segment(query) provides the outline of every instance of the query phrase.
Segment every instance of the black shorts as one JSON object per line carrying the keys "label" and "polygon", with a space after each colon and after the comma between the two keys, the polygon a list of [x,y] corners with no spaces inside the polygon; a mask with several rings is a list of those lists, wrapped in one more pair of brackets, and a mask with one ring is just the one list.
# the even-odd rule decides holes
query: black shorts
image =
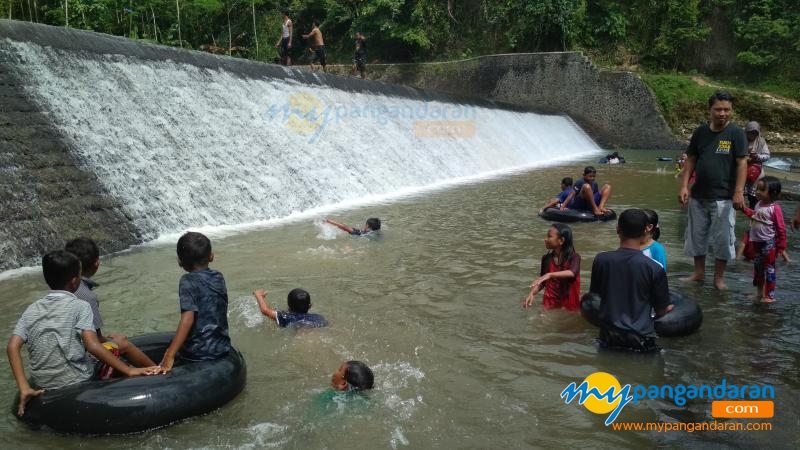
{"label": "black shorts", "polygon": [[357,70],[362,71],[365,69],[366,61],[366,54],[356,54],[353,60],[354,65],[356,66]]}
{"label": "black shorts", "polygon": [[284,59],[288,57],[289,55],[290,48],[289,47],[289,43],[290,39],[288,37],[286,38],[282,38],[279,49],[280,57]]}
{"label": "black shorts", "polygon": [[312,63],[317,62],[323,66],[326,66],[326,62],[325,47],[321,46],[315,49],[314,50],[314,58],[312,62]]}
{"label": "black shorts", "polygon": [[601,348],[605,348],[613,350],[627,351],[641,353],[648,353],[659,352],[663,349],[656,344],[655,338],[642,336],[637,333],[631,331],[608,327],[601,327],[600,334],[598,340]]}

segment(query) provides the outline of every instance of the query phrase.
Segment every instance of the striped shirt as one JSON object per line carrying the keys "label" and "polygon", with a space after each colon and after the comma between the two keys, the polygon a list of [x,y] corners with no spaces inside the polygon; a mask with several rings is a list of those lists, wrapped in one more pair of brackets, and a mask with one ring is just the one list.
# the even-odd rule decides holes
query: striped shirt
{"label": "striped shirt", "polygon": [[31,304],[24,312],[14,328],[13,334],[19,336],[27,345],[32,384],[38,388],[54,389],[90,379],[93,374],[93,364],[88,355],[81,339],[81,332],[85,330],[94,331],[92,312],[88,302],[80,301],[70,292],[53,290],[45,297]]}
{"label": "striped shirt", "polygon": [[74,294],[77,298],[86,302],[90,305],[93,316],[93,325],[95,330],[103,328],[103,321],[99,309],[99,302],[98,297],[94,294],[93,289],[99,285],[89,278],[83,277],[82,278],[80,286]]}

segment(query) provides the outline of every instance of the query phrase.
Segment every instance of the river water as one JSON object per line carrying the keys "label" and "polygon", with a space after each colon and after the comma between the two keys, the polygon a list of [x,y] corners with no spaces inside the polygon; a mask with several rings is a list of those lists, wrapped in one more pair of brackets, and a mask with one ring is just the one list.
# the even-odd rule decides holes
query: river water
{"label": "river water", "polygon": [[[694,336],[660,340],[665,349],[662,355],[647,357],[599,352],[594,341],[597,331],[576,313],[520,308],[529,283],[538,270],[548,223],[535,216],[539,206],[556,192],[561,176],[578,177],[587,160],[528,171],[330,213],[338,220],[355,225],[374,215],[385,221],[378,239],[352,238],[309,219],[236,234],[212,236],[216,259],[211,266],[225,274],[229,292],[229,320],[232,339],[248,360],[248,386],[233,402],[210,414],[157,430],[130,436],[83,438],[28,430],[8,412],[0,419],[0,442],[3,448],[508,448],[711,448],[799,447],[800,382],[797,376],[800,341],[797,264],[780,264],[778,303],[761,308],[749,304],[751,264],[736,262],[726,276],[731,291],[720,294],[707,285],[684,285],[676,278],[689,272],[692,262],[681,253],[686,215],[676,202],[677,185],[670,163],[656,163],[653,152],[628,152],[626,166],[600,168],[598,180],[614,184],[613,209],[647,205],[661,213],[662,241],[668,249],[670,286],[700,301],[706,321]],[[631,432],[604,426],[605,417],[558,396],[567,385],[598,371],[609,372],[623,384],[704,384],[773,385],[776,391],[772,431]],[[96,278],[107,332],[134,334],[175,329],[178,321],[177,283],[183,272],[177,265],[172,240],[104,258]],[[284,306],[287,292],[300,286],[312,293],[313,311],[328,317],[330,327],[299,332],[279,328],[261,316],[250,291],[262,287],[268,290],[271,303]],[[319,399],[341,361],[362,359],[374,369],[377,385],[368,402],[338,402],[321,406]],[[626,406],[617,422],[712,422],[710,399],[694,399],[682,408],[667,400],[648,400]],[[0,314],[0,335],[7,337],[25,307],[47,292],[38,270],[0,280],[3,310]],[[617,248],[614,223],[574,225],[576,250],[582,255],[582,291],[588,289],[591,261],[598,252]],[[6,364],[0,371],[0,399],[10,406],[16,387]],[[798,235],[790,235],[791,256],[800,261]],[[784,202],[787,216],[797,206]],[[746,226],[740,215],[739,234]]]}

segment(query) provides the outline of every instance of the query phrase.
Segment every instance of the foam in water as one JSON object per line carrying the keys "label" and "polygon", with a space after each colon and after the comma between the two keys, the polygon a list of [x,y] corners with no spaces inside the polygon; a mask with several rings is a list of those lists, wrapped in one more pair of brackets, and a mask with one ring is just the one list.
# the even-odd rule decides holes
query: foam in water
{"label": "foam in water", "polygon": [[340,230],[334,226],[327,224],[321,219],[317,219],[313,222],[318,231],[317,239],[327,240],[331,240],[336,239],[339,234],[340,234]]}
{"label": "foam in water", "polygon": [[268,320],[261,312],[256,300],[252,295],[235,298],[229,302],[228,317],[232,322],[240,323],[249,328],[260,326]]}
{"label": "foam in water", "polygon": [[[27,83],[25,88],[65,135],[80,159],[121,203],[147,241],[189,229],[264,222],[351,201],[386,196],[454,180],[579,157],[599,149],[569,118],[383,96],[372,92],[357,93],[275,79],[249,79],[230,73],[166,61],[146,61],[118,55],[82,55],[8,40],[4,48],[17,54],[16,70]],[[378,118],[366,114],[355,117],[351,111],[365,111],[368,106],[414,111],[467,109],[477,128],[474,138],[416,138],[414,132],[416,117]],[[306,111],[350,111],[346,117],[339,116],[326,122],[303,121],[296,115],[285,121],[270,112],[288,104]]]}

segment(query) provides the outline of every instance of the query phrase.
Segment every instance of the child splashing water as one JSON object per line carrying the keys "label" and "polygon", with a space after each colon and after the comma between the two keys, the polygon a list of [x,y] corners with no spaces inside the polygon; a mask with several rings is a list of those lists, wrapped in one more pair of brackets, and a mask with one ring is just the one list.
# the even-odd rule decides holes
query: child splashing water
{"label": "child splashing water", "polygon": [[542,257],[540,276],[534,280],[530,286],[531,290],[523,303],[523,307],[527,308],[531,306],[537,293],[544,290],[543,299],[543,304],[545,308],[549,309],[562,307],[569,310],[577,310],[580,305],[579,296],[580,292],[580,255],[576,253],[573,247],[573,237],[571,229],[567,225],[556,223],[551,226],[544,244],[550,251]]}
{"label": "child splashing water", "polygon": [[777,277],[775,263],[779,253],[786,261],[790,260],[786,254],[787,238],[783,215],[780,205],[775,201],[780,197],[781,183],[776,177],[767,176],[758,181],[756,195],[759,201],[756,205],[754,210],[745,207],[743,211],[751,220],[749,239],[745,253],[754,263],[754,275],[753,284],[756,288],[755,303],[770,303],[775,301],[775,293]]}

